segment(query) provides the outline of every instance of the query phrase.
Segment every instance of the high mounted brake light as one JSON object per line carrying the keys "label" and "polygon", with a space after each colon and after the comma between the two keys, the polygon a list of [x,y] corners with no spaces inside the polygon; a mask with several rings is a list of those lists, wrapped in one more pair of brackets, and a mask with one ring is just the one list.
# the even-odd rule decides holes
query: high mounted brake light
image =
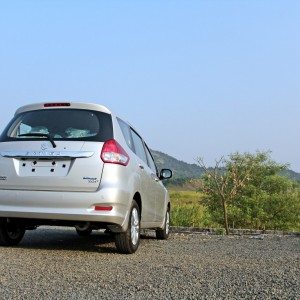
{"label": "high mounted brake light", "polygon": [[44,107],[68,107],[72,104],[68,103],[46,103],[45,102]]}
{"label": "high mounted brake light", "polygon": [[119,143],[115,140],[114,139],[110,139],[104,143],[101,153],[101,158],[104,163],[119,164],[125,166],[127,166],[129,161],[129,156]]}

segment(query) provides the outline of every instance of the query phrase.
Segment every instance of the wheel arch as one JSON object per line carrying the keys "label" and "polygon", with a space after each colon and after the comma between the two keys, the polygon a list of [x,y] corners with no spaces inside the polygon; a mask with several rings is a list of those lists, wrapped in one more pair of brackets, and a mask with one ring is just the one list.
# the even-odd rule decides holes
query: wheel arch
{"label": "wheel arch", "polygon": [[142,214],[142,200],[141,196],[139,192],[136,192],[133,197],[133,198],[136,202],[139,207],[140,213],[140,217]]}

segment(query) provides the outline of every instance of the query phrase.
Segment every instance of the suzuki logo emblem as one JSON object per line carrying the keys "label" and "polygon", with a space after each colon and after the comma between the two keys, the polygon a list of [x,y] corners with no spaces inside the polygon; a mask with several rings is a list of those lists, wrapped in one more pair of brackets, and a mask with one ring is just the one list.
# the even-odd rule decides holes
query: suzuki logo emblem
{"label": "suzuki logo emblem", "polygon": [[46,150],[48,147],[46,143],[42,143],[41,148],[41,150]]}

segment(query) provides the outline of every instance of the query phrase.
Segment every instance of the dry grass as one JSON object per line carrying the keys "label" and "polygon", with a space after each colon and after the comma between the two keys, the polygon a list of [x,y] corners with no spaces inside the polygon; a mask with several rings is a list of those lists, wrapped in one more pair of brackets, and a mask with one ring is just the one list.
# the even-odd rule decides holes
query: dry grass
{"label": "dry grass", "polygon": [[197,192],[191,191],[186,191],[170,190],[171,206],[171,224],[174,226],[197,227],[219,227],[218,225],[212,222],[209,214],[205,207],[201,203],[202,194]]}

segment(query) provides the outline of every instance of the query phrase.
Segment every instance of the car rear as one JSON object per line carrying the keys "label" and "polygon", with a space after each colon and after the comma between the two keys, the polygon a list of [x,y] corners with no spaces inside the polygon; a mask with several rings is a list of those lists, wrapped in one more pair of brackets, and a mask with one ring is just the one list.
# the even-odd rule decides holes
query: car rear
{"label": "car rear", "polygon": [[[164,239],[168,238],[169,209],[167,192],[159,180],[170,178],[161,171],[159,179],[155,163],[151,170],[149,159],[146,155],[146,145],[142,139],[128,124],[129,135],[124,134],[116,117],[106,108],[100,105],[80,103],[58,102],[60,103],[43,103],[24,106],[19,109],[0,137],[0,245],[17,245],[22,239],[26,230],[34,229],[41,225],[75,226],[77,233],[81,236],[87,236],[95,229],[104,228],[114,233],[117,250],[123,253],[134,253],[139,245],[141,228],[150,228],[156,230],[157,238]],[[131,131],[139,138],[139,144],[134,144]],[[160,220],[156,220],[158,215],[167,216]],[[163,211],[156,211],[160,206]],[[158,206],[157,202],[164,203]]]}
{"label": "car rear", "polygon": [[116,177],[126,169],[120,169],[120,165],[128,163],[129,158],[123,155],[118,143],[114,138],[112,116],[109,110],[98,104],[62,103],[50,103],[30,105],[20,108],[1,136],[0,141],[0,217],[21,218],[40,220],[52,220],[90,222],[100,222],[122,226],[126,216],[129,194],[127,190],[110,183],[107,178],[101,183],[105,162],[113,162],[110,173]]}

